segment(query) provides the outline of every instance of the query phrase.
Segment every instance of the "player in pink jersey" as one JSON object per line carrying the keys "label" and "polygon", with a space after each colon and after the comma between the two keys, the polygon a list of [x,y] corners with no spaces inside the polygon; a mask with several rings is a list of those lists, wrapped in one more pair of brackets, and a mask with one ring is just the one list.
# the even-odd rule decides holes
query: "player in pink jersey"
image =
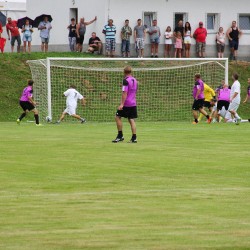
{"label": "player in pink jersey", "polygon": [[37,127],[38,126],[40,126],[39,119],[38,111],[35,106],[36,106],[36,103],[33,98],[33,86],[34,82],[33,80],[29,80],[28,82],[28,86],[23,89],[22,95],[20,99],[19,103],[23,110],[23,112],[19,118],[17,120],[17,124],[20,125],[21,120],[24,118],[29,111],[32,111],[34,114],[35,119]]}
{"label": "player in pink jersey", "polygon": [[218,92],[218,96],[217,109],[214,114],[214,118],[215,116],[219,122],[220,119],[219,114],[223,107],[224,107],[226,111],[227,111],[230,104],[230,91],[231,91],[228,86],[228,82],[227,84],[224,80],[222,88],[218,89],[217,94]]}
{"label": "player in pink jersey", "polygon": [[135,118],[137,118],[137,109],[136,96],[138,87],[137,82],[137,80],[131,75],[132,73],[132,69],[130,66],[126,66],[124,70],[124,76],[125,76],[123,81],[122,94],[121,102],[118,108],[115,119],[118,131],[118,134],[115,140],[111,142],[116,143],[123,141],[124,140],[122,128],[123,128],[122,121],[122,117],[128,118],[128,120],[130,124],[132,133],[132,137],[130,141],[132,143],[137,143],[136,129]]}
{"label": "player in pink jersey", "polygon": [[207,117],[207,122],[210,123],[211,123],[212,119],[203,108],[204,104],[204,84],[202,80],[201,79],[201,75],[199,74],[195,74],[195,84],[193,88],[193,96],[194,100],[192,108],[193,112],[194,120],[193,124],[197,124],[198,122],[198,111]]}
{"label": "player in pink jersey", "polygon": [[250,103],[250,78],[248,78],[248,82],[247,93],[246,97],[243,103]]}

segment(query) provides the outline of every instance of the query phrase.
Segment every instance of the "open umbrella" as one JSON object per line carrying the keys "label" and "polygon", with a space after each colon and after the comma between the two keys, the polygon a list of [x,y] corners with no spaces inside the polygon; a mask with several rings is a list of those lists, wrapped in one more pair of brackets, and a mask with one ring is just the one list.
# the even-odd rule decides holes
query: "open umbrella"
{"label": "open umbrella", "polygon": [[2,25],[3,26],[7,25],[6,24],[7,19],[5,15],[0,11],[0,22]]}
{"label": "open umbrella", "polygon": [[51,16],[52,15],[43,14],[39,16],[37,16],[34,20],[34,27],[38,27],[40,23],[40,22],[44,21],[44,18],[47,17],[48,17],[48,21],[51,22],[53,20]]}
{"label": "open umbrella", "polygon": [[27,17],[25,17],[18,19],[17,23],[17,27],[21,29],[25,24],[27,19],[28,21],[29,19],[29,25],[33,26],[34,24],[34,20],[33,20],[30,18],[26,16]]}

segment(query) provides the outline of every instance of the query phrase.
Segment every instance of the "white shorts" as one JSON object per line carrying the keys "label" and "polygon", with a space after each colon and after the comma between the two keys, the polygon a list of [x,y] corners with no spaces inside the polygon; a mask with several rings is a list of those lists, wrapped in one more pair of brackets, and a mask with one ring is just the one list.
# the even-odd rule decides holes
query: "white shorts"
{"label": "white shorts", "polygon": [[66,113],[70,115],[71,115],[71,116],[76,114],[76,106],[70,106],[68,105],[64,111],[64,113]]}
{"label": "white shorts", "polygon": [[165,39],[165,44],[167,44],[171,45],[172,43],[172,39],[170,37],[169,39]]}
{"label": "white shorts", "polygon": [[240,104],[239,103],[231,102],[228,108],[229,111],[235,111],[236,112],[239,107]]}
{"label": "white shorts", "polygon": [[191,37],[189,36],[185,37],[184,38],[184,44],[191,44]]}

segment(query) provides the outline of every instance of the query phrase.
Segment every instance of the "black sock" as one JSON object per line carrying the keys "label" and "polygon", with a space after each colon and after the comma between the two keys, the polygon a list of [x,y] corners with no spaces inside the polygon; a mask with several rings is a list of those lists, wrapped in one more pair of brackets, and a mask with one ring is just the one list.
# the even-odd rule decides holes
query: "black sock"
{"label": "black sock", "polygon": [[20,117],[19,118],[20,122],[26,115],[26,113],[22,113]]}
{"label": "black sock", "polygon": [[122,131],[118,131],[118,137],[121,138],[123,137],[123,132]]}
{"label": "black sock", "polygon": [[198,123],[198,119],[193,120],[196,122],[194,123]]}
{"label": "black sock", "polygon": [[136,134],[133,134],[132,136],[132,140],[136,140],[137,137]]}
{"label": "black sock", "polygon": [[36,123],[37,124],[39,124],[39,118],[38,114],[36,114],[34,115]]}
{"label": "black sock", "polygon": [[250,119],[247,120],[250,122]]}
{"label": "black sock", "polygon": [[210,118],[208,114],[206,117],[208,120]]}

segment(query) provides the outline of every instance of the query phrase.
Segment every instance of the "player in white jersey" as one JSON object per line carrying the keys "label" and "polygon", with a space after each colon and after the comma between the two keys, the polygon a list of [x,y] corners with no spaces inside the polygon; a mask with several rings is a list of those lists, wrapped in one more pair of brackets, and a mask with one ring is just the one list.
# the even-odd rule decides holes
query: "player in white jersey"
{"label": "player in white jersey", "polygon": [[81,103],[84,107],[84,97],[77,91],[75,86],[73,85],[71,85],[69,89],[63,93],[63,97],[64,95],[66,98],[66,108],[63,112],[60,118],[57,122],[59,124],[64,118],[66,114],[67,114],[81,121],[81,123],[87,122],[86,121],[86,119],[76,114],[77,103],[79,99],[80,101],[81,99]]}
{"label": "player in white jersey", "polygon": [[238,80],[239,77],[237,73],[234,73],[232,77],[232,78],[234,82],[231,88],[230,97],[230,104],[228,109],[231,114],[236,120],[236,125],[240,125],[239,124],[241,120],[241,119],[237,113],[237,110],[239,107],[241,99],[240,95],[241,89],[240,82]]}

